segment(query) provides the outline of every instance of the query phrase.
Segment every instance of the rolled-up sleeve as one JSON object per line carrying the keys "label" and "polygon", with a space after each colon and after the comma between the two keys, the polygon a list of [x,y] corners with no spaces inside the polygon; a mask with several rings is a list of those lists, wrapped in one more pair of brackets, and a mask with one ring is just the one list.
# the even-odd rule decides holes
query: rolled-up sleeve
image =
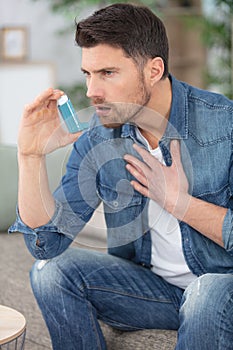
{"label": "rolled-up sleeve", "polygon": [[[24,234],[24,238],[27,246],[32,255],[37,259],[48,259],[60,254],[69,246],[91,217],[95,209],[98,205],[100,201],[96,191],[96,172],[92,160],[90,167],[86,156],[90,148],[86,137],[81,137],[74,146],[67,165],[67,170],[59,186],[53,194],[55,202],[55,211],[53,216],[47,224],[33,229],[29,227],[21,220],[19,213],[17,209],[17,217],[15,223],[8,229],[9,233],[20,232]],[[85,175],[80,179],[79,173],[80,168],[83,168],[82,163],[85,158],[84,164],[88,165],[86,170],[81,172]],[[87,201],[87,197],[92,199]]]}
{"label": "rolled-up sleeve", "polygon": [[60,208],[58,202],[56,202],[56,210],[54,215],[52,219],[46,225],[38,227],[33,229],[26,225],[21,219],[17,208],[16,216],[16,220],[14,224],[9,228],[8,232],[10,233],[19,232],[23,233],[26,245],[32,255],[37,259],[49,259],[53,257],[62,253],[71,243],[72,239],[60,231],[58,227],[53,223],[59,215]]}

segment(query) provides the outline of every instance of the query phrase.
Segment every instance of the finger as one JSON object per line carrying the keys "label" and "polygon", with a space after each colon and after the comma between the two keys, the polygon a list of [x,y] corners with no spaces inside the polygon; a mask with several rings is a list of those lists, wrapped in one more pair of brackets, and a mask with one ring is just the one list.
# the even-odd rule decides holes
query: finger
{"label": "finger", "polygon": [[31,113],[32,113],[39,108],[45,107],[49,107],[50,106],[50,102],[53,101],[56,103],[56,102],[64,93],[63,91],[56,89],[58,90],[54,90],[53,88],[48,88],[48,89],[44,91],[39,95],[38,95],[32,103],[25,106],[25,108],[26,116]]}
{"label": "finger", "polygon": [[55,100],[59,99],[63,94],[64,96],[64,91],[57,89],[49,88],[47,89],[37,96],[35,100],[39,100],[37,101],[41,102],[45,101],[49,99],[50,100]]}
{"label": "finger", "polygon": [[58,89],[54,89],[53,92],[54,97],[55,99],[59,98],[63,95],[65,94],[63,90]]}
{"label": "finger", "polygon": [[124,156],[124,160],[128,163],[130,164],[139,171],[144,174],[149,173],[147,172],[151,170],[150,168],[147,164],[141,161],[137,158],[129,154],[127,154]]}
{"label": "finger", "polygon": [[52,88],[48,88],[48,89],[44,91],[35,98],[34,103],[41,104],[42,104],[46,101],[48,101],[48,99],[52,97],[54,93],[54,89]]}
{"label": "finger", "polygon": [[57,110],[57,100],[55,99],[50,99],[47,104],[47,108],[55,110]]}
{"label": "finger", "polygon": [[44,102],[49,100],[47,99],[53,95],[53,89],[51,88],[49,88],[35,98],[35,99],[32,103],[25,105],[24,109],[26,118],[28,116],[36,110],[39,106],[44,105]]}
{"label": "finger", "polygon": [[135,168],[137,167],[130,165],[132,164],[128,164],[127,163],[126,168],[131,174],[132,175],[142,184],[147,187],[148,187],[148,183],[146,175],[144,174],[140,168]]}
{"label": "finger", "polygon": [[136,170],[142,174],[143,174],[142,166],[143,167],[144,167],[144,163],[139,160],[133,156],[129,155],[125,155],[124,157],[124,161],[125,159],[129,164],[130,165],[136,169],[138,169]]}
{"label": "finger", "polygon": [[148,188],[142,185],[136,181],[131,181],[131,184],[135,190],[142,194],[143,196],[148,197],[149,197],[149,192]]}

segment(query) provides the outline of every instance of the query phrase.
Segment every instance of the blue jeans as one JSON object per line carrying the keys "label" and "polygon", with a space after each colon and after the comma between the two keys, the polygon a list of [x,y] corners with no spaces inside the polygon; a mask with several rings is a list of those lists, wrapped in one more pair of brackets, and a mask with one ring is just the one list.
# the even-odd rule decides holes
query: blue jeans
{"label": "blue jeans", "polygon": [[116,328],[127,331],[143,329],[168,329],[179,330],[176,350],[226,350],[233,349],[233,275],[212,274],[204,275],[191,284],[185,291],[168,283],[148,269],[124,259],[99,252],[70,248],[62,254],[48,261],[37,261],[31,272],[31,282],[34,293],[50,333],[54,350],[89,350],[106,349],[105,341],[99,324],[98,319]]}

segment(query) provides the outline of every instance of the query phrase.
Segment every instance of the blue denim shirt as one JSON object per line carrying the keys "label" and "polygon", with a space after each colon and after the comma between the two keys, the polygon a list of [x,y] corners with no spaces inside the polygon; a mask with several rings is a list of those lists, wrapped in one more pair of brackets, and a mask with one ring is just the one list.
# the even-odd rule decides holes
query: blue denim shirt
{"label": "blue denim shirt", "polygon": [[[67,166],[67,171],[54,195],[56,202],[56,211],[52,219],[47,225],[33,229],[26,226],[18,216],[15,224],[10,227],[9,232],[18,231],[24,233],[25,241],[32,254],[39,259],[46,259],[56,256],[64,251],[88,221],[99,204],[103,202],[108,235],[108,249],[110,254],[117,255],[148,267],[151,261],[151,239],[148,224],[147,209],[149,200],[134,190],[130,184],[132,177],[125,168],[124,154],[129,153],[137,155],[132,147],[133,143],[140,143],[136,135],[135,126],[128,124],[116,129],[107,129],[100,125],[97,117],[94,117],[90,129],[81,136],[74,145]],[[233,200],[233,159],[232,154],[233,102],[221,95],[201,90],[179,81],[171,76],[172,86],[172,103],[168,125],[165,133],[159,143],[166,165],[170,166],[172,161],[169,149],[171,138],[180,140],[182,161],[189,183],[189,192],[194,196],[203,200],[223,207],[228,208],[223,227],[224,249],[185,223],[180,221],[183,250],[186,261],[191,271],[198,276],[208,272],[226,273],[233,272],[233,224],[232,220]]]}

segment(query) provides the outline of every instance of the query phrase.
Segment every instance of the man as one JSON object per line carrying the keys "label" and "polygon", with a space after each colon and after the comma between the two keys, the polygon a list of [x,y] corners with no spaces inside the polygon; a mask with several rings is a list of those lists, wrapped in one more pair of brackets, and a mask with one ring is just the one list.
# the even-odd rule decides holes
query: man
{"label": "man", "polygon": [[[69,134],[61,127],[57,111],[57,101],[64,92],[48,89],[31,104],[25,107],[19,133],[19,179],[18,218],[11,230],[23,232],[28,249],[38,259],[31,273],[32,288],[49,330],[54,349],[106,349],[105,341],[97,319],[122,330],[153,329],[178,329],[177,350],[233,349],[233,259],[232,198],[233,184],[232,149],[233,103],[223,96],[194,88],[177,80],[168,73],[168,46],[166,32],[162,23],[148,8],[126,4],[115,4],[102,9],[77,24],[76,42],[82,49],[82,70],[86,76],[87,94],[96,110],[89,129],[82,134]],[[108,254],[80,249],[68,248],[100,203],[103,202],[108,234]],[[47,153],[74,141],[74,147],[67,165],[67,171],[58,189],[52,196],[48,184],[45,159]]]}

